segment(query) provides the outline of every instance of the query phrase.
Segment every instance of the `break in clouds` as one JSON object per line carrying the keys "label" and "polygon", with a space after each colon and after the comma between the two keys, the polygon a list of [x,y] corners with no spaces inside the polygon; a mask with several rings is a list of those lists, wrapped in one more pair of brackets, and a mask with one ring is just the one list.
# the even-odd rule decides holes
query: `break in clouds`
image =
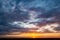
{"label": "break in clouds", "polygon": [[[0,33],[3,34],[6,32],[8,33],[12,32],[16,32],[14,31],[19,32],[23,32],[30,31],[43,32],[60,32],[60,0],[0,0]],[[32,27],[33,28],[37,28],[37,30],[32,30]],[[29,29],[30,27],[31,29]],[[24,28],[26,29],[23,29]]]}

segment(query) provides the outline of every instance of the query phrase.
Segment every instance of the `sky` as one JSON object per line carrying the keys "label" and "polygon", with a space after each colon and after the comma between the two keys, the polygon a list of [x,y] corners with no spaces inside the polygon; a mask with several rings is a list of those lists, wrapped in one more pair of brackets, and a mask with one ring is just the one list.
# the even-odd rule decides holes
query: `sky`
{"label": "sky", "polygon": [[[7,34],[13,32],[27,32],[31,31],[42,32],[46,33],[46,32],[50,33],[49,32],[55,33],[53,32],[60,32],[60,0],[0,0],[0,34],[5,34],[6,33]],[[36,31],[35,29],[36,27]]]}

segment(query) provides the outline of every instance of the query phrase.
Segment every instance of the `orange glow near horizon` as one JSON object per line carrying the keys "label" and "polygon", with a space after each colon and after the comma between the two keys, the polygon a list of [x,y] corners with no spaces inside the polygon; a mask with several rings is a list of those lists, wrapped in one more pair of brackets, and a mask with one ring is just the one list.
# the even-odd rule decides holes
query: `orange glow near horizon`
{"label": "orange glow near horizon", "polygon": [[0,36],[0,38],[60,38],[60,33],[39,33],[35,32],[31,33],[27,32],[29,33],[21,33],[11,34]]}

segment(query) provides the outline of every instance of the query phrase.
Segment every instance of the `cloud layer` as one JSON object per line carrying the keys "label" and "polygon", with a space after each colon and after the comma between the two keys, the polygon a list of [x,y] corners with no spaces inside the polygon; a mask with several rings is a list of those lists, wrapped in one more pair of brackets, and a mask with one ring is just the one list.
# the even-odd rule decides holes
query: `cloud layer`
{"label": "cloud layer", "polygon": [[[7,32],[9,33],[11,31],[15,32],[14,31],[18,31],[19,30],[20,32],[24,32],[23,31],[19,29],[23,28],[28,28],[23,30],[25,30],[26,33],[27,30],[30,31],[29,27],[30,28],[37,28],[37,30],[33,30],[36,31],[38,30],[39,32],[60,32],[60,24],[59,26],[60,22],[60,17],[59,19],[60,15],[60,0],[28,0],[30,1],[26,0],[6,0],[2,1],[4,0],[0,0],[0,33]],[[55,24],[56,22],[56,25],[51,28],[51,24],[52,25]],[[55,26],[58,24],[58,25],[56,28]],[[13,31],[13,30],[11,29],[16,29]],[[39,31],[41,30],[43,30],[43,31]],[[50,26],[48,26],[49,24]],[[46,28],[47,27],[49,28]],[[31,30],[33,31],[32,29]],[[49,29],[49,30],[48,31],[48,29]],[[5,30],[6,30],[6,31],[5,32]],[[57,30],[58,30],[59,31],[57,31]]]}

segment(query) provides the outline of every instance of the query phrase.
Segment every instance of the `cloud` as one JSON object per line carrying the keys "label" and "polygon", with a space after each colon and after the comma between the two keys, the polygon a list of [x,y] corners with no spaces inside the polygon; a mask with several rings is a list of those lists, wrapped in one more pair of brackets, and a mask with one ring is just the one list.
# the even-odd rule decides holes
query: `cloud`
{"label": "cloud", "polygon": [[[60,8],[60,1],[58,0],[28,0],[30,1],[26,0],[3,0],[5,1],[1,0],[0,1],[0,31],[6,32],[5,31],[5,30],[8,31],[8,30],[11,31],[9,30],[13,31],[12,29],[17,29],[15,30],[14,31],[21,31],[22,33],[22,30],[17,30],[22,27],[22,28],[28,28],[26,27],[31,28],[32,28],[33,25],[33,28],[37,27],[35,28],[37,28],[41,26],[43,27],[44,26],[40,25],[42,23],[43,25],[45,21],[46,23],[46,25],[50,23],[51,22],[58,22],[56,23],[60,22],[60,17],[59,19],[60,15],[60,10],[59,12]],[[54,31],[56,29],[57,31],[59,27],[57,27],[57,30],[55,27]],[[16,22],[20,22],[16,24],[13,23]],[[24,31],[28,30],[30,29],[27,29]],[[31,27],[29,27],[30,25]],[[10,25],[10,23],[11,23],[11,24]],[[20,23],[20,24],[19,25],[19,23]],[[12,25],[13,24],[15,25]],[[38,25],[40,26],[37,26]],[[49,29],[50,29],[50,28],[49,27]],[[25,29],[23,29],[23,30],[24,30]],[[43,28],[43,30],[44,30],[44,29]],[[59,30],[60,30],[60,29],[59,28]]]}

